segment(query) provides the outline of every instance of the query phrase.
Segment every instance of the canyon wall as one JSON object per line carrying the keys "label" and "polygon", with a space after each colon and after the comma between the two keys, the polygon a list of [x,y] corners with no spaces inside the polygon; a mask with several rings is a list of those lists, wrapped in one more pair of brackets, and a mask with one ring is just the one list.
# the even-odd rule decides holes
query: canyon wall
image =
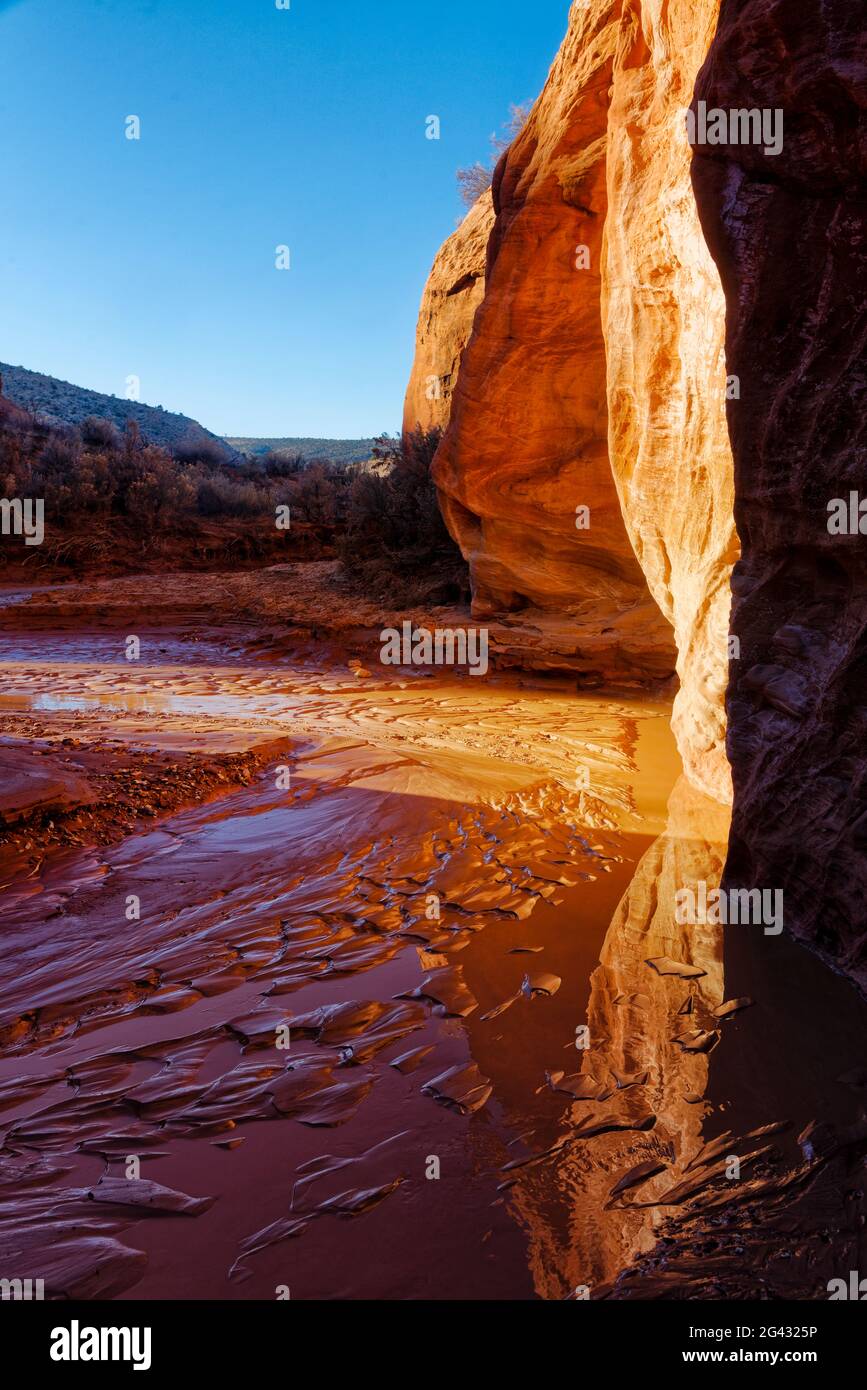
{"label": "canyon wall", "polygon": [[[447,522],[471,566],[475,616],[491,625],[494,652],[526,664],[569,669],[595,683],[654,682],[680,671],[675,727],[687,772],[694,784],[723,802],[730,796],[722,704],[727,662],[728,577],[736,551],[731,502],[731,461],[725,426],[724,303],[718,277],[701,234],[689,180],[690,151],[682,119],[716,22],[718,0],[594,0],[573,6],[566,38],[530,119],[496,168],[484,298],[475,315],[434,470]],[[435,321],[424,327],[421,378],[445,370],[454,358],[452,319],[443,326],[443,353],[431,348],[439,333]]]}
{"label": "canyon wall", "polygon": [[462,356],[471,334],[476,311],[484,296],[487,245],[494,220],[492,197],[489,189],[475,203],[457,229],[446,241],[436,257],[424,291],[418,320],[414,361],[405,401],[403,428],[408,433],[419,426],[427,430],[447,426]]}
{"label": "canyon wall", "polygon": [[732,662],[728,706],[735,801],[729,883],[784,889],[786,926],[867,987],[867,759],[867,535],[829,533],[829,502],[867,497],[867,198],[867,43],[863,7],[837,0],[724,0],[717,34],[695,92],[712,109],[758,108],[784,111],[783,150],[769,155],[766,144],[697,147],[693,177],[703,225],[726,291],[728,371],[740,377],[741,396],[728,405],[736,484],[735,514],[743,552],[734,574],[733,630],[740,642],[740,660]]}
{"label": "canyon wall", "polygon": [[674,704],[673,726],[687,775],[697,788],[722,801],[731,800],[731,781],[725,746],[724,694],[727,680],[731,569],[738,552],[733,513],[733,474],[725,411],[727,382],[724,355],[725,305],[719,275],[703,238],[690,181],[691,151],[684,122],[698,72],[713,38],[719,0],[647,0],[639,6],[624,6],[614,70],[607,139],[608,203],[602,283],[608,386],[609,454],[628,533],[654,597],[675,630],[680,688]]}
{"label": "canyon wall", "polygon": [[606,204],[606,135],[608,96],[618,42],[620,5],[596,3],[589,9],[573,6],[568,34],[542,94],[522,130],[495,170],[493,195],[496,218],[488,249],[486,290],[463,361],[452,404],[451,421],[434,467],[445,516],[471,567],[476,617],[501,620],[497,644],[517,652],[526,663],[565,667],[596,683],[663,679],[673,671],[676,658],[671,631],[651,597],[624,524],[608,456],[605,349],[601,310],[601,272]]}

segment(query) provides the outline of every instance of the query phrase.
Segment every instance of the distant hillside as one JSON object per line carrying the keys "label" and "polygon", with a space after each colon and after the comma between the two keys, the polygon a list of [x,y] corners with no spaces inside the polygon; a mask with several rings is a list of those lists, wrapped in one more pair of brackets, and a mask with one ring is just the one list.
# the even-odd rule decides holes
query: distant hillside
{"label": "distant hillside", "polygon": [[251,438],[227,437],[228,444],[239,452],[253,458],[275,450],[301,455],[306,459],[316,458],[327,459],[343,464],[368,460],[371,456],[374,439],[348,440],[312,438]]}
{"label": "distant hillside", "polygon": [[218,442],[224,448],[226,460],[237,458],[235,450],[191,418],[156,407],[90,390],[25,368],[0,363],[3,395],[15,404],[37,414],[54,424],[78,425],[90,415],[108,419],[123,430],[130,418],[138,424],[143,437],[150,442],[171,450],[182,444],[205,438]]}

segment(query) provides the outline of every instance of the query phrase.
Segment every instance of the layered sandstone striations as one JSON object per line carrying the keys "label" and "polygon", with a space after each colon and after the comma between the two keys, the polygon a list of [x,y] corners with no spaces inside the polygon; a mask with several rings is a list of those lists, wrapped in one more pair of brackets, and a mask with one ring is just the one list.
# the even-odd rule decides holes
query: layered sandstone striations
{"label": "layered sandstone striations", "polygon": [[494,221],[491,193],[487,191],[481,195],[457,229],[442,246],[435,260],[423,294],[417,328],[415,356],[404,407],[404,430],[411,431],[420,425],[426,430],[446,426],[462,356],[471,333],[476,312],[484,296],[487,244]]}
{"label": "layered sandstone striations", "polygon": [[776,157],[759,144],[698,148],[693,177],[707,239],[720,269],[728,305],[727,370],[740,376],[741,398],[728,405],[736,484],[735,515],[744,552],[734,575],[733,629],[740,641],[740,660],[732,664],[728,709],[735,798],[730,882],[785,889],[785,924],[866,985],[867,804],[867,536],[829,534],[829,501],[867,496],[867,212],[867,44],[862,11],[849,0],[724,0],[718,32],[695,93],[713,109],[761,108],[784,111],[783,149]]}
{"label": "layered sandstone striations", "polygon": [[[595,0],[590,6],[573,5],[567,37],[526,125],[498,166],[493,191],[496,218],[488,249],[486,290],[460,370],[447,432],[434,467],[447,521],[470,563],[477,616],[497,619],[496,645],[529,664],[565,667],[600,680],[659,679],[673,670],[676,636],[681,684],[674,724],[689,776],[699,787],[723,800],[728,794],[722,697],[726,677],[728,576],[736,548],[731,511],[731,464],[725,426],[724,307],[719,280],[701,235],[689,180],[690,153],[682,117],[712,34],[718,0],[651,0],[639,6]],[[447,324],[443,357],[446,367],[453,355]],[[582,506],[589,509],[589,528],[576,528]],[[433,326],[425,338],[428,369]]]}

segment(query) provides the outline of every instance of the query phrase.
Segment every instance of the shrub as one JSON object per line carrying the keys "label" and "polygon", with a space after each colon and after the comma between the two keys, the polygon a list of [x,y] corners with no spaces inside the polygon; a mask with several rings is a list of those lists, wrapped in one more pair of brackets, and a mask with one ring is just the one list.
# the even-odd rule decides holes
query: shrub
{"label": "shrub", "polygon": [[415,596],[438,602],[456,601],[469,593],[468,569],[461,553],[449,534],[441,515],[431,469],[442,432],[438,429],[426,431],[420,427],[396,439],[381,435],[372,450],[383,471],[357,472],[350,487],[346,524],[339,541],[339,552],[345,572],[397,600]]}
{"label": "shrub", "polygon": [[211,467],[217,467],[225,463],[227,458],[226,448],[216,439],[205,436],[189,436],[176,445],[173,452],[176,460],[181,463],[188,464],[200,464]]}
{"label": "shrub", "polygon": [[303,454],[280,450],[272,450],[261,457],[261,464],[267,477],[283,478],[294,476],[301,472],[305,466],[305,458]]}
{"label": "shrub", "polygon": [[196,492],[196,510],[203,517],[236,517],[260,515],[269,508],[270,496],[252,483],[236,480],[226,474],[202,477],[199,481]]}
{"label": "shrub", "polygon": [[114,422],[105,418],[94,416],[88,416],[79,427],[79,433],[84,444],[87,448],[119,451],[121,444],[121,434]]}
{"label": "shrub", "polygon": [[491,187],[493,175],[493,168],[489,165],[484,165],[478,161],[472,165],[458,169],[456,174],[461,200],[468,208],[472,208],[481,196]]}
{"label": "shrub", "polygon": [[345,524],[350,477],[346,470],[324,462],[314,462],[300,470],[291,480],[286,490],[287,497],[297,518],[317,527],[338,528]]}
{"label": "shrub", "polygon": [[124,511],[136,521],[141,528],[147,529],[150,521],[161,521],[165,518],[177,516],[192,509],[196,494],[192,480],[175,467],[170,456],[158,446],[146,446],[137,456],[125,479]]}
{"label": "shrub", "polygon": [[70,432],[59,432],[48,438],[41,451],[38,462],[43,472],[49,475],[57,472],[66,474],[73,470],[80,456],[80,442],[77,436]]}
{"label": "shrub", "polygon": [[495,163],[510,145],[523,128],[532,108],[532,103],[510,105],[510,116],[503,128],[506,133],[506,139],[493,135],[490,142],[492,151],[488,165],[477,161],[472,165],[458,169],[456,175],[461,199],[468,208],[473,207],[481,195],[491,187]]}

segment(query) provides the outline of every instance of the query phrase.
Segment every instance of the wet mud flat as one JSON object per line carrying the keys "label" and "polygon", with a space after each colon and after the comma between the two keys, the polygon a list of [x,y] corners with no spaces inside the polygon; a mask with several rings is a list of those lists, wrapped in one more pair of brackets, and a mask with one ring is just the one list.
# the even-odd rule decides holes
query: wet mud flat
{"label": "wet mud flat", "polygon": [[[748,1277],[770,1296],[824,1297],[822,1282],[859,1241],[862,1076],[867,1011],[850,987],[786,940],[674,923],[674,891],[686,881],[718,881],[727,830],[724,813],[679,781],[665,704],[590,696],[545,680],[357,677],[329,659],[275,660],[213,630],[196,656],[184,631],[166,627],[138,665],[107,656],[112,632],[0,637],[4,716],[27,739],[88,763],[106,746],[130,761],[258,749],[262,759],[245,783],[136,827],[111,843],[0,846],[0,1276],[44,1278],[49,1296],[176,1298],[516,1298],[724,1296]],[[720,1172],[720,1157],[744,1158],[737,1184]]]}

